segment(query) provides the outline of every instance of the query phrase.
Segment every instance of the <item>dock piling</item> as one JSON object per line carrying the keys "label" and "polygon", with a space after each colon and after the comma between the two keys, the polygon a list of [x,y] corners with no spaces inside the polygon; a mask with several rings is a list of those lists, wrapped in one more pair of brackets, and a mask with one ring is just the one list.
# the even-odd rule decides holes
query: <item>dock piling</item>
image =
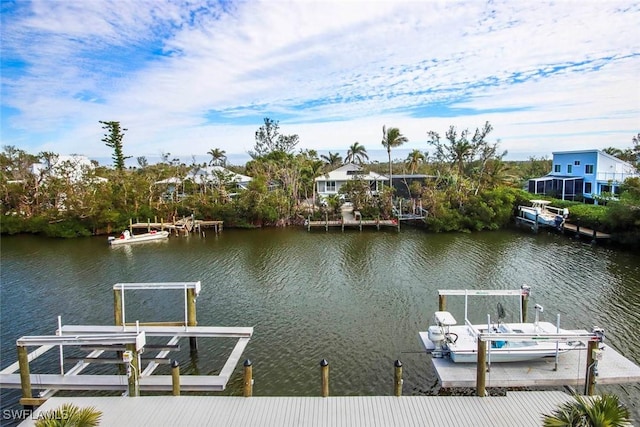
{"label": "dock piling", "polygon": [[243,397],[251,397],[253,394],[253,389],[252,366],[252,362],[247,358],[244,363],[244,382]]}
{"label": "dock piling", "polygon": [[22,399],[29,400],[27,399],[32,399],[32,391],[30,379],[30,371],[28,357],[27,346],[18,346],[17,348],[20,377],[22,393]]}
{"label": "dock piling", "polygon": [[528,302],[529,297],[531,292],[531,290],[530,286],[526,285],[521,285],[521,323],[525,323],[527,318]]}
{"label": "dock piling", "polygon": [[139,372],[140,367],[138,355],[135,344],[126,344],[127,351],[125,352],[123,360],[126,364],[128,385],[128,393],[129,397],[139,397]]}
{"label": "dock piling", "polygon": [[487,342],[478,338],[477,343],[477,369],[476,388],[477,396],[484,397],[486,396],[486,350]]}
{"label": "dock piling", "polygon": [[321,371],[321,387],[322,397],[329,397],[329,364],[326,359],[322,359],[320,363]]}
{"label": "dock piling", "polygon": [[396,360],[394,364],[395,369],[394,372],[394,388],[395,396],[399,397],[402,396],[402,387],[403,383],[402,374],[402,364],[400,360]]}
{"label": "dock piling", "polygon": [[446,295],[439,294],[439,311],[446,311]]}
{"label": "dock piling", "polygon": [[172,388],[172,396],[180,396],[180,366],[178,361],[174,359],[171,364]]}
{"label": "dock piling", "polygon": [[[194,288],[187,288],[187,319],[188,317],[187,326],[197,326],[196,313],[196,293]],[[197,352],[198,349],[197,344],[197,337],[189,337],[190,345],[190,352]]]}

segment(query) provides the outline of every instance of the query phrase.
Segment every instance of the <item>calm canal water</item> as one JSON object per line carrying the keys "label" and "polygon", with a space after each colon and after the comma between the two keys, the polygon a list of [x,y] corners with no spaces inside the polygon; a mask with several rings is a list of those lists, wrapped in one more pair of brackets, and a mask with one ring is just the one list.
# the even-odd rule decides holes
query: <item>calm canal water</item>
{"label": "calm canal water", "polygon": [[[104,238],[56,240],[25,236],[1,238],[1,344],[2,368],[16,360],[15,340],[22,335],[53,334],[59,314],[65,324],[113,324],[112,285],[119,282],[202,281],[202,291],[196,303],[199,325],[252,326],[256,329],[243,357],[254,361],[255,395],[319,396],[319,361],[325,357],[331,364],[331,395],[391,395],[393,391],[393,362],[398,358],[404,363],[404,395],[433,395],[440,391],[428,356],[421,352],[417,332],[426,329],[437,306],[437,289],[518,289],[522,283],[532,286],[532,302],[544,305],[543,319],[553,322],[559,312],[564,327],[571,329],[605,327],[608,343],[640,365],[640,255],[588,244],[562,236],[511,231],[470,234],[426,234],[420,230],[327,232],[296,229],[226,230],[219,235],[172,237],[167,242],[110,248]],[[178,320],[184,317],[182,293],[141,291],[126,294],[127,321]],[[235,340],[200,340],[198,356],[191,357],[186,341],[177,355],[183,373],[213,374],[220,369]],[[640,385],[598,386],[597,391],[614,391],[632,408],[634,418],[639,419]],[[35,372],[57,372],[57,353],[31,366]],[[495,316],[495,300],[481,301],[483,305],[474,310],[475,321],[484,322],[488,312]],[[225,394],[242,395],[242,369],[238,366]],[[15,407],[20,391],[2,389],[2,408]],[[517,301],[506,301],[507,321],[518,318]],[[449,308],[459,320],[463,318],[461,301],[449,300]]]}

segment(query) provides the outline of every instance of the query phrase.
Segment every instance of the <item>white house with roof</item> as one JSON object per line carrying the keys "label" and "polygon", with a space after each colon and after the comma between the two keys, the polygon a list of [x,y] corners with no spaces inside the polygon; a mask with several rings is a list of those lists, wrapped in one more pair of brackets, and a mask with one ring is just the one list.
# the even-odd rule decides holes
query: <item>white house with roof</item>
{"label": "white house with roof", "polygon": [[251,182],[252,178],[241,174],[238,174],[220,166],[211,166],[202,168],[195,168],[186,177],[171,177],[154,183],[157,185],[167,185],[167,190],[163,197],[166,199],[183,196],[179,188],[185,181],[190,180],[196,184],[205,186],[210,185],[216,185],[221,182],[232,184],[237,188],[241,190],[247,189],[248,184]]}
{"label": "white house with roof", "polygon": [[94,163],[86,156],[73,154],[75,155],[56,155],[52,157],[49,164],[41,163],[33,163],[30,168],[31,173],[35,175],[41,179],[45,180],[49,177],[66,178],[72,182],[89,181],[93,180],[98,183],[107,182],[107,178],[92,176],[95,169]]}
{"label": "white house with roof", "polygon": [[528,180],[528,192],[535,194],[552,195],[557,198],[564,200],[574,200],[581,197],[588,201],[592,201],[604,193],[619,194],[620,185],[628,178],[640,176],[637,169],[632,165],[613,156],[599,150],[584,150],[580,151],[571,151],[553,152],[552,171],[545,176]]}
{"label": "white house with roof", "polygon": [[388,181],[387,177],[374,172],[365,172],[360,165],[349,163],[316,178],[315,177],[316,192],[320,198],[326,198],[339,193],[341,187],[348,182],[356,179],[360,179],[368,182],[371,194],[376,195]]}

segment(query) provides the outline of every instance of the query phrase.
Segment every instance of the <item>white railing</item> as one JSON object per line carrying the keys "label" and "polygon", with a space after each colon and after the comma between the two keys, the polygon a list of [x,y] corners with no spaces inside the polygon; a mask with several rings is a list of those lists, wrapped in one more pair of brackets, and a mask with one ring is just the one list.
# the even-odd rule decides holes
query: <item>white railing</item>
{"label": "white railing", "polygon": [[602,172],[596,173],[596,181],[610,181],[616,183],[621,183],[626,179],[631,177],[635,177],[639,176],[638,174],[628,173],[603,172]]}

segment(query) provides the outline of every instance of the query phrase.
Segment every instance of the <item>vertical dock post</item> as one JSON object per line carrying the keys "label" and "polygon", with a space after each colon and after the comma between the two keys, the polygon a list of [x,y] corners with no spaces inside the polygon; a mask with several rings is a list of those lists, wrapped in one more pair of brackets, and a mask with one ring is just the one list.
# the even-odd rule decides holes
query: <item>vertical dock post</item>
{"label": "vertical dock post", "polygon": [[402,374],[402,364],[400,360],[396,360],[394,364],[395,369],[394,374],[394,390],[395,396],[399,397],[402,396],[402,387],[403,383]]}
{"label": "vertical dock post", "polygon": [[32,391],[30,379],[30,371],[28,358],[27,347],[18,345],[17,348],[19,368],[22,393],[22,399],[32,399]]}
{"label": "vertical dock post", "polygon": [[321,389],[322,397],[329,397],[329,364],[326,359],[322,359],[320,363],[321,371]]}
{"label": "vertical dock post", "polygon": [[[196,313],[196,296],[194,287],[187,289],[187,326],[197,326]],[[197,352],[197,337],[189,337],[190,345],[190,352]]]}
{"label": "vertical dock post", "polygon": [[172,388],[172,396],[180,396],[180,366],[178,361],[174,359],[171,364]]}
{"label": "vertical dock post", "polygon": [[446,311],[446,295],[439,295],[438,300],[439,298],[439,311]]}
{"label": "vertical dock post", "polygon": [[127,366],[128,389],[128,393],[129,397],[139,397],[139,373],[140,367],[138,361],[138,355],[135,344],[126,344],[126,349],[131,355],[131,360],[127,363],[131,366]]}
{"label": "vertical dock post", "polygon": [[528,306],[528,301],[531,290],[529,285],[521,285],[521,317],[520,321],[523,323],[526,323]]}
{"label": "vertical dock post", "polygon": [[[117,326],[124,326],[124,322],[122,310],[122,296],[123,289],[114,289],[113,291],[114,295],[114,324]],[[118,372],[121,376],[125,374],[125,368],[122,364],[118,364]],[[116,357],[121,361],[123,357],[123,351],[116,351]]]}
{"label": "vertical dock post", "polygon": [[597,327],[593,327],[591,332],[595,335],[595,339],[593,339],[588,342],[587,355],[587,365],[585,379],[586,379],[585,388],[585,395],[591,396],[594,395],[597,372],[597,366],[598,362],[597,353],[599,353],[599,343],[603,342],[604,338],[604,330]]}
{"label": "vertical dock post", "polygon": [[132,229],[133,231],[133,222],[131,217],[130,219],[129,230],[131,234],[133,234]]}
{"label": "vertical dock post", "polygon": [[592,396],[594,395],[595,387],[595,380],[596,372],[593,355],[595,350],[598,348],[598,341],[589,341],[587,351],[587,365],[586,378],[585,395]]}
{"label": "vertical dock post", "polygon": [[244,380],[243,397],[251,397],[253,393],[253,388],[252,367],[252,363],[248,358],[244,362]]}
{"label": "vertical dock post", "polygon": [[325,212],[325,231],[328,231],[328,212]]}
{"label": "vertical dock post", "polygon": [[123,326],[124,324],[122,316],[122,290],[118,289],[113,289],[114,297],[114,324],[117,326]]}
{"label": "vertical dock post", "polygon": [[534,233],[536,233],[537,235],[539,225],[538,220],[538,214],[536,210],[536,213],[534,225]]}
{"label": "vertical dock post", "polygon": [[476,390],[477,396],[484,397],[486,396],[486,348],[487,342],[477,338],[477,375]]}

